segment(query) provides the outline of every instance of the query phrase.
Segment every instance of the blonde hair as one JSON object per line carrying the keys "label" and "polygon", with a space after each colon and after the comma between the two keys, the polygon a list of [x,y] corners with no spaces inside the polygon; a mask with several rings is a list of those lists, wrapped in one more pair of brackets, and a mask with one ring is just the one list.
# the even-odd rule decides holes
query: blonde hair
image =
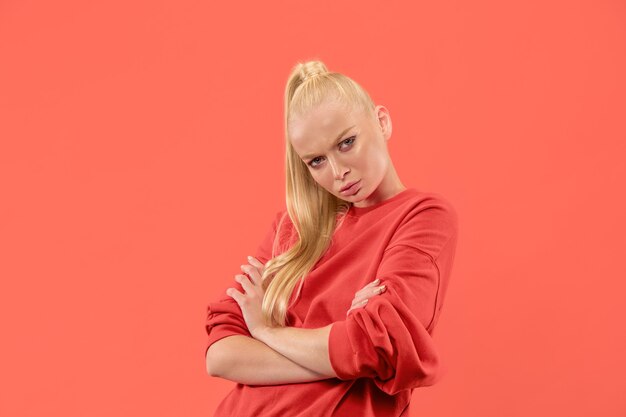
{"label": "blonde hair", "polygon": [[289,135],[289,124],[294,118],[305,114],[310,110],[329,100],[344,106],[347,111],[359,110],[367,113],[369,117],[374,117],[374,104],[367,92],[357,83],[341,73],[328,71],[324,63],[317,59],[298,63],[293,67],[286,84],[284,99],[286,194],[286,202],[287,212],[298,235],[296,243],[283,253],[275,256],[281,228],[285,223],[283,217],[278,225],[271,258],[266,264],[263,276],[263,284],[265,294],[262,305],[263,317],[267,325],[283,327],[287,325],[286,320],[289,299],[297,283],[303,280],[330,246],[333,234],[351,204],[337,197],[318,185],[311,175],[308,168],[292,147]]}

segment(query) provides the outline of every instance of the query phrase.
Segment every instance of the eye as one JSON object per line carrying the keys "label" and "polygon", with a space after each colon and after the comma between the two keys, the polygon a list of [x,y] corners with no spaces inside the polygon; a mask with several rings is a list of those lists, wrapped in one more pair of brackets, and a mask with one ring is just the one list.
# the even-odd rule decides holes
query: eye
{"label": "eye", "polygon": [[[356,140],[356,136],[352,136],[352,137],[346,139],[339,144],[340,146],[343,144],[347,144],[347,148],[349,148],[354,142]],[[320,164],[314,164],[314,160],[315,161],[321,158],[319,157],[317,157],[313,159],[308,163],[309,166],[314,168],[318,166]]]}
{"label": "eye", "polygon": [[312,167],[316,167],[316,164],[315,166],[314,161],[318,160],[320,158],[318,157],[317,157],[313,159],[307,164]]}
{"label": "eye", "polygon": [[[342,143],[347,143],[349,145],[353,144],[355,140],[356,137],[354,136],[351,137],[343,141]],[[348,142],[349,140],[349,144]]]}

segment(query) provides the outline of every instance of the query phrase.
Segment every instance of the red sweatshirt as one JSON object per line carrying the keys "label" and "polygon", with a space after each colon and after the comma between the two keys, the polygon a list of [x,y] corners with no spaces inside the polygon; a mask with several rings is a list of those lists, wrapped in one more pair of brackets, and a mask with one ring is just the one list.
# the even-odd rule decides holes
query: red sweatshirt
{"label": "red sweatshirt", "polygon": [[[438,381],[442,375],[440,360],[432,335],[439,318],[448,285],[456,248],[458,225],[457,213],[452,205],[440,195],[409,188],[373,206],[361,208],[352,206],[335,231],[330,247],[292,294],[287,316],[290,327],[317,328],[333,323],[328,340],[330,361],[338,377],[311,382],[275,385],[253,385],[237,384],[218,406],[213,417],[341,417],[408,417],[411,395],[414,388],[431,385]],[[250,336],[238,304],[225,294],[220,300],[209,303],[206,324],[208,339],[205,350],[217,340],[232,335]],[[297,235],[285,208],[277,213],[271,227],[257,250],[255,257],[265,264],[271,257],[276,230],[281,221],[275,255],[283,252],[295,242]],[[387,287],[383,293],[372,296],[364,307],[355,308],[346,316],[356,292],[377,278]],[[230,286],[244,292],[242,285],[235,281]]]}

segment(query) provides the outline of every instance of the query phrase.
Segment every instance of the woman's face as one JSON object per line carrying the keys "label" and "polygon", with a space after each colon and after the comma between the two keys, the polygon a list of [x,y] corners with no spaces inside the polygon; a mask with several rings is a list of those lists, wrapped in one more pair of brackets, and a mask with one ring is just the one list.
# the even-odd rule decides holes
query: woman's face
{"label": "woman's face", "polygon": [[[401,185],[389,158],[386,142],[391,134],[391,123],[387,109],[382,106],[376,106],[374,117],[358,110],[349,112],[335,102],[326,102],[302,116],[293,117],[289,125],[289,135],[293,148],[307,166],[310,173],[316,182],[330,193],[345,201],[353,202],[355,206],[367,206],[383,200],[396,193]],[[342,188],[354,182],[358,182],[347,191],[342,192]]]}

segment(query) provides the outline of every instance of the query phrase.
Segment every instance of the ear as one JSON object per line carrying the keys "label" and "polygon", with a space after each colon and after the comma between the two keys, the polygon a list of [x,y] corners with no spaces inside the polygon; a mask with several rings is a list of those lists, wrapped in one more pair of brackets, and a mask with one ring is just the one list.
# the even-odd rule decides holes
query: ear
{"label": "ear", "polygon": [[385,140],[388,141],[391,136],[392,130],[392,124],[390,115],[388,110],[385,106],[381,105],[377,105],[374,110],[375,117],[379,128]]}

